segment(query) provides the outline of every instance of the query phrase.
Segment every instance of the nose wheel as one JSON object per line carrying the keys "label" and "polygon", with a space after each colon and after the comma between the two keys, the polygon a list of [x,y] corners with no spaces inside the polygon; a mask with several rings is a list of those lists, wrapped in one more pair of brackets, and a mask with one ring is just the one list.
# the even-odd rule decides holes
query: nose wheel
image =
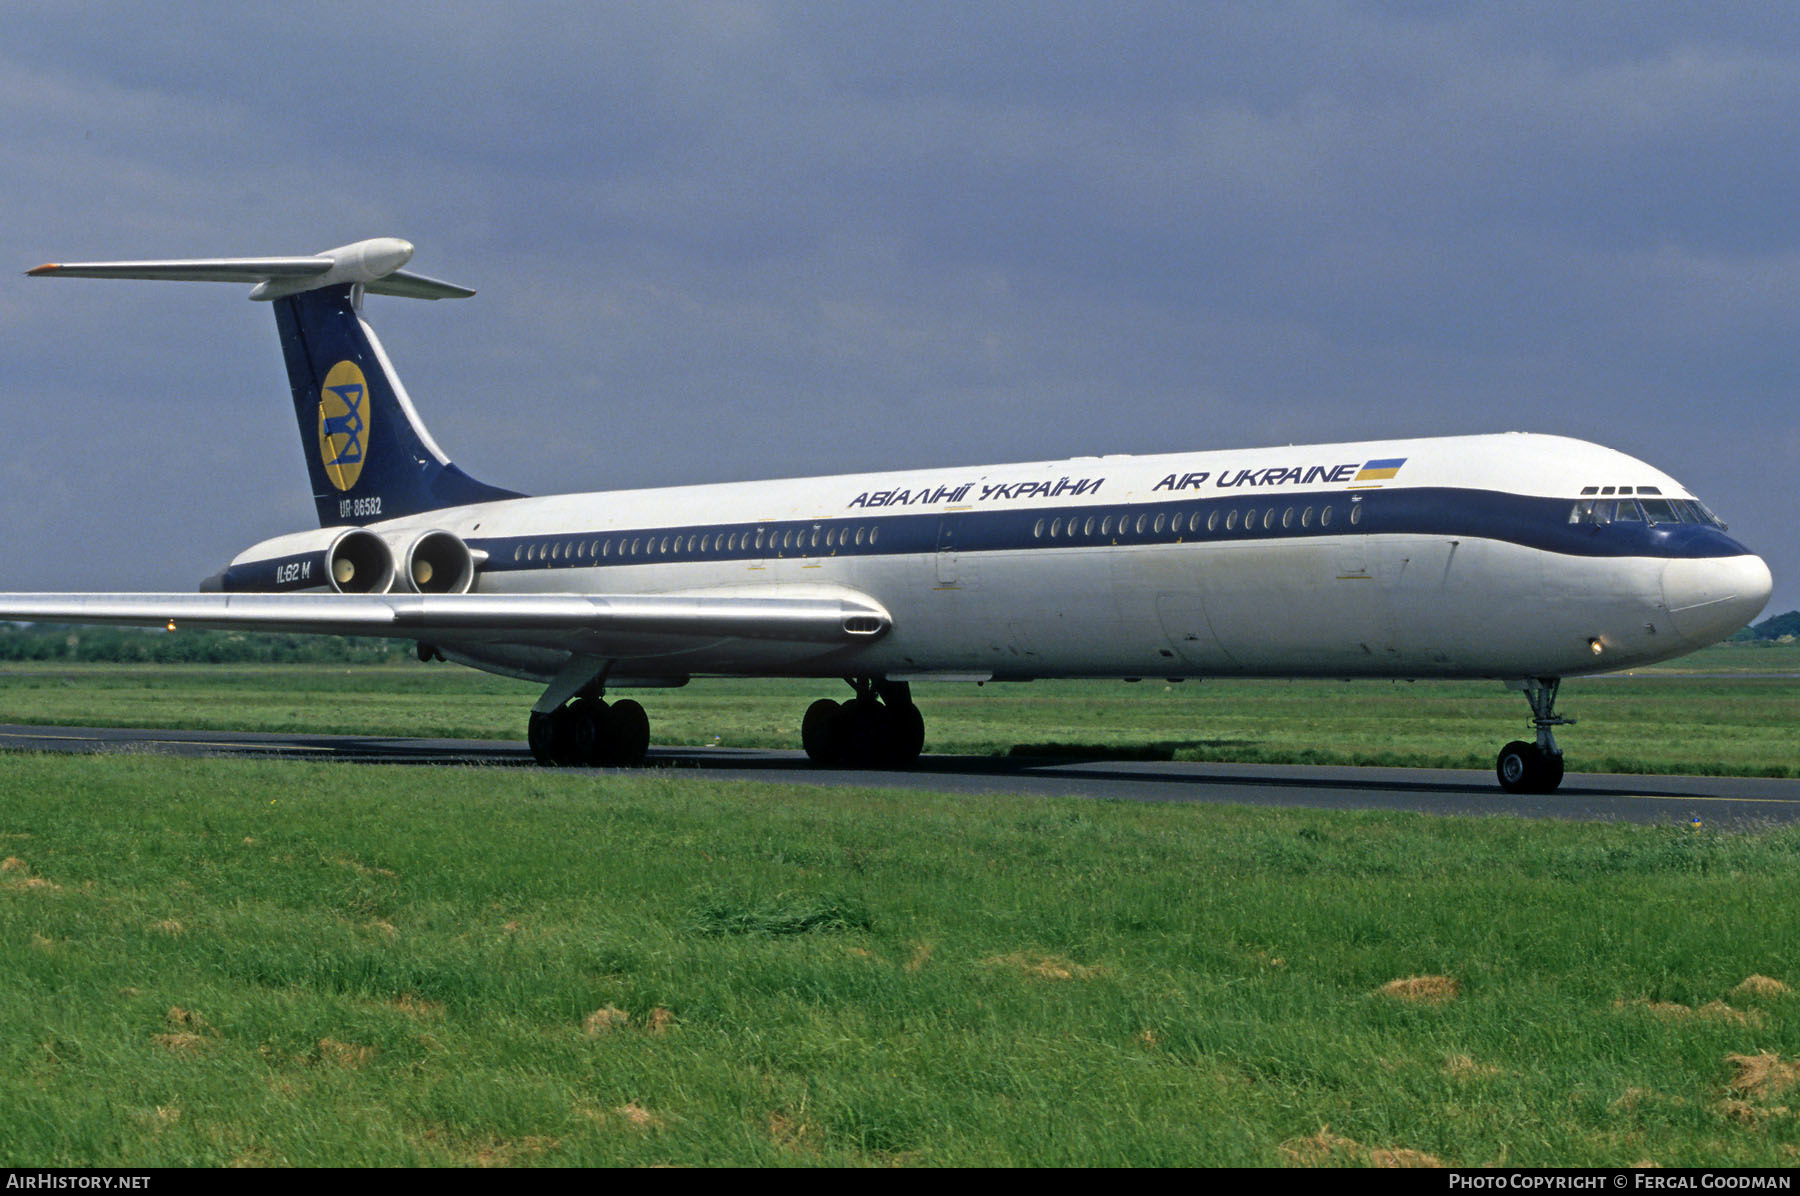
{"label": "nose wheel", "polygon": [[1575,720],[1555,714],[1555,701],[1560,685],[1560,678],[1527,679],[1522,686],[1532,708],[1536,742],[1512,741],[1500,750],[1496,765],[1496,775],[1502,789],[1510,793],[1549,794],[1558,788],[1564,776],[1564,757],[1553,736],[1553,727],[1573,724]]}

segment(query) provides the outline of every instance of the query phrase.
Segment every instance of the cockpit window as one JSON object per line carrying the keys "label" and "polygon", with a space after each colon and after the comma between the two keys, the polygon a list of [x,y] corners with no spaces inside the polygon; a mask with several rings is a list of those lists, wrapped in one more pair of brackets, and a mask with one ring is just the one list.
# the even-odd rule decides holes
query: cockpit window
{"label": "cockpit window", "polygon": [[[1573,502],[1568,518],[1569,524],[1604,525],[1613,522],[1648,522],[1653,525],[1688,523],[1712,526],[1724,530],[1727,526],[1699,500],[1653,498],[1583,499]],[[1652,488],[1638,487],[1639,492]]]}

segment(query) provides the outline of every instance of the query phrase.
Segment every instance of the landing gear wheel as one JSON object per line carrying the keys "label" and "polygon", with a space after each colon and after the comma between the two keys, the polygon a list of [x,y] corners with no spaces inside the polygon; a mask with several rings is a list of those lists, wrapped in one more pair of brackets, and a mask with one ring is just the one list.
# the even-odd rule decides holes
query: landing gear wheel
{"label": "landing gear wheel", "polygon": [[559,766],[571,766],[585,764],[587,755],[592,745],[592,724],[586,719],[582,718],[572,706],[563,706],[549,716],[550,737],[549,752],[553,763]]}
{"label": "landing gear wheel", "polygon": [[837,763],[837,744],[836,727],[841,705],[835,700],[823,698],[811,704],[803,717],[802,730],[802,745],[809,759],[815,763],[829,765]]}
{"label": "landing gear wheel", "polygon": [[1551,793],[1559,786],[1564,774],[1564,761],[1560,754],[1552,755],[1544,752],[1534,744],[1514,740],[1504,747],[1497,758],[1496,775],[1503,790],[1512,793]]}
{"label": "landing gear wheel", "polygon": [[841,707],[833,724],[833,737],[838,751],[838,763],[854,767],[878,767],[884,762],[888,722],[885,708],[873,698],[856,698]]}
{"label": "landing gear wheel", "polygon": [[608,714],[607,734],[603,740],[608,758],[605,762],[614,766],[634,768],[642,766],[646,759],[649,740],[649,722],[644,708],[636,700],[626,699],[613,704]]}
{"label": "landing gear wheel", "polygon": [[552,753],[552,720],[550,714],[534,712],[529,715],[528,726],[528,745],[535,761],[542,766],[552,766],[556,763]]}
{"label": "landing gear wheel", "polygon": [[1496,774],[1503,791],[1517,793],[1533,792],[1535,775],[1539,758],[1535,745],[1519,741],[1513,741],[1504,746],[1497,758]]}
{"label": "landing gear wheel", "polygon": [[1550,793],[1558,789],[1564,776],[1564,760],[1561,754],[1543,755],[1539,780],[1539,792]]}
{"label": "landing gear wheel", "polygon": [[583,766],[604,765],[609,726],[610,712],[605,700],[590,697],[578,699],[565,708],[569,713],[569,726],[572,741],[568,753],[571,763]]}
{"label": "landing gear wheel", "polygon": [[887,717],[886,767],[898,769],[910,768],[916,763],[923,747],[925,735],[924,719],[916,706],[908,705],[883,707]]}

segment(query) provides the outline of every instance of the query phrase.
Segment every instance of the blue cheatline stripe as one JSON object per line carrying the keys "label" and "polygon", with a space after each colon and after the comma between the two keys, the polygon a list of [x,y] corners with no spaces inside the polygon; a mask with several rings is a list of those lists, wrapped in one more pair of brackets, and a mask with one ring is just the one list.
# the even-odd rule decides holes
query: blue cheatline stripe
{"label": "blue cheatline stripe", "polygon": [[[1178,500],[1147,504],[1073,504],[1051,508],[903,513],[892,510],[831,519],[718,523],[470,539],[469,546],[490,554],[482,573],[571,568],[606,568],[691,562],[917,555],[939,552],[1052,551],[1147,544],[1206,545],[1358,535],[1410,534],[1497,540],[1570,556],[1714,558],[1746,554],[1748,550],[1714,527],[1690,524],[1569,524],[1572,501],[1447,487],[1364,491],[1355,500],[1343,490]],[[227,573],[225,589],[303,588],[300,582],[272,585],[274,567],[292,562],[314,561],[306,584],[317,585],[324,577],[322,552],[238,565]]]}

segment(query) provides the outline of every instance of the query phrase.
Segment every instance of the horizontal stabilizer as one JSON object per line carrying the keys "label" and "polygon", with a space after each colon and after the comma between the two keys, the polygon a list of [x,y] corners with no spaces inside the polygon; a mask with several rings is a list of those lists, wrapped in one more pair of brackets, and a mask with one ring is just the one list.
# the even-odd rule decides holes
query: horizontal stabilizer
{"label": "horizontal stabilizer", "polygon": [[413,273],[409,271],[399,270],[376,281],[366,284],[365,289],[370,293],[420,299],[466,298],[476,294],[474,290]]}
{"label": "horizontal stabilizer", "polygon": [[362,284],[368,292],[420,299],[462,298],[474,295],[473,290],[401,270],[414,252],[412,244],[397,238],[375,238],[305,256],[56,263],[42,265],[27,272],[28,276],[140,280],[222,282],[254,284],[250,298],[265,301],[344,283]]}
{"label": "horizontal stabilizer", "polygon": [[28,271],[27,275],[85,278],[256,283],[278,278],[307,278],[326,273],[332,266],[331,258],[322,256],[305,257],[191,259],[45,264]]}

